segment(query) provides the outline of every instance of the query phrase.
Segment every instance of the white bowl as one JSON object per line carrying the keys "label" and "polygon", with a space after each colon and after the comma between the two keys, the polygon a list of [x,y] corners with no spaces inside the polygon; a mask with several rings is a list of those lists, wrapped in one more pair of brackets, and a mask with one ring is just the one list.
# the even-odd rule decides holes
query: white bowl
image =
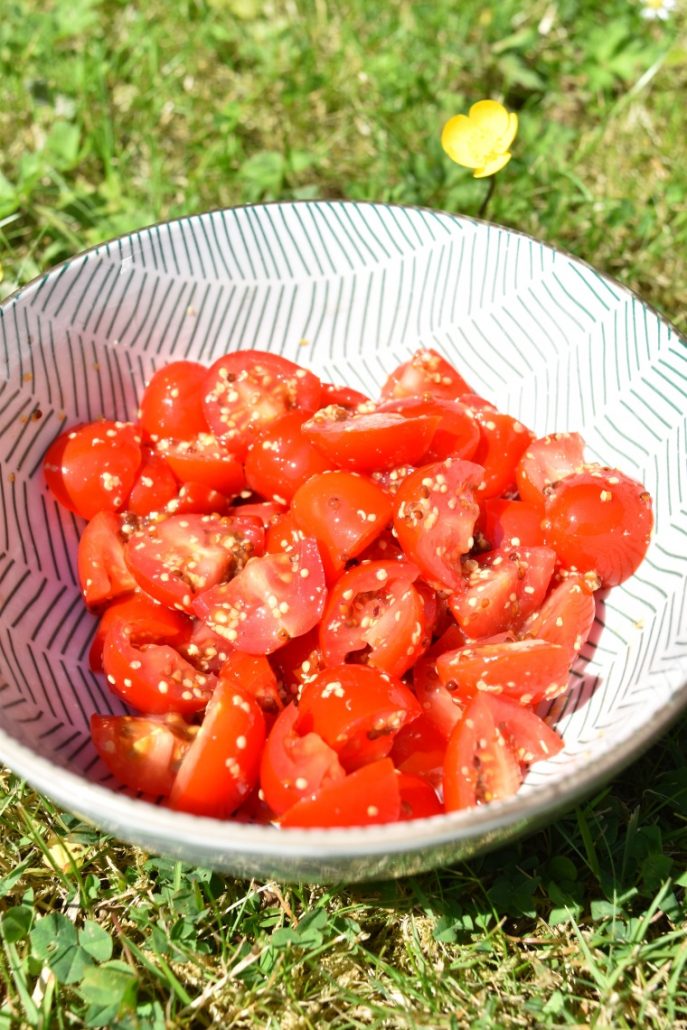
{"label": "white bowl", "polygon": [[[670,326],[629,292],[577,260],[516,232],[430,210],[340,202],[304,202],[242,207],[157,225],[105,244],[64,263],[0,305],[0,506],[0,759],[56,802],[125,840],[240,876],[330,881],[401,875],[462,858],[533,828],[615,774],[662,732],[687,703],[687,637],[685,599],[687,568],[687,347]],[[74,569],[79,521],[59,509],[43,487],[42,453],[63,427],[102,416],[132,418],[146,378],[172,356],[209,362],[229,348],[273,349],[331,379],[373,393],[387,373],[419,346],[434,346],[452,360],[474,387],[541,434],[557,430],[581,430],[591,457],[642,480],[655,499],[656,530],[647,559],[633,578],[609,594],[599,609],[593,641],[587,644],[571,675],[570,691],[554,712],[566,743],[563,753],[533,769],[517,797],[469,811],[414,822],[363,829],[303,831],[220,822],[181,814],[124,795],[93,752],[88,727],[90,713],[124,711],[100,678],[89,672],[86,657],[95,621],[83,606]]]}

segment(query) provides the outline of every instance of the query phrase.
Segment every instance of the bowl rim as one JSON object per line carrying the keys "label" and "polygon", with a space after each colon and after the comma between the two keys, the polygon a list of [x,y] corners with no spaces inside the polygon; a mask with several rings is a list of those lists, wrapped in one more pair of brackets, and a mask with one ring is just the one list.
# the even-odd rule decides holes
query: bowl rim
{"label": "bowl rim", "polygon": [[[687,707],[687,682],[686,678],[646,723],[558,781],[537,785],[526,793],[472,809],[415,820],[364,827],[338,828],[289,829],[215,819],[178,812],[94,783],[40,755],[0,726],[0,760],[15,774],[57,804],[109,832],[133,840],[156,841],[156,847],[177,846],[180,841],[189,841],[211,861],[212,855],[249,856],[253,853],[293,862],[315,858],[319,862],[417,852],[447,844],[478,842],[486,836],[519,827],[522,831],[560,813],[605,784],[659,739]],[[655,317],[686,347],[687,340],[664,314],[640,297],[636,291],[571,252],[513,227],[429,206],[343,199],[297,200],[282,199],[261,203],[238,204],[160,220],[100,242],[77,253],[36,276],[0,301],[0,317],[23,297],[75,262],[114,243],[158,228],[229,211],[291,206],[380,208],[417,212],[501,231],[531,241],[583,267],[633,298]]]}

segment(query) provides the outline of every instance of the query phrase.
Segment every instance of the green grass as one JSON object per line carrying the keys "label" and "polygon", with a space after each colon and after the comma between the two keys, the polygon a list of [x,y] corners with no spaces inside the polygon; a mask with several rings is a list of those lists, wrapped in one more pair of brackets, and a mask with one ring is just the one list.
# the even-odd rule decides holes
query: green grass
{"label": "green grass", "polygon": [[[519,111],[521,127],[510,165],[499,174],[487,216],[563,246],[636,290],[684,331],[687,327],[687,146],[682,102],[687,80],[685,8],[666,23],[646,23],[632,0],[587,0],[411,3],[400,0],[193,0],[132,4],[123,0],[5,0],[0,28],[0,296],[84,247],[158,219],[240,202],[289,197],[345,197],[416,203],[475,214],[488,187],[446,160],[437,141],[443,120],[485,95],[500,98]],[[150,856],[97,833],[3,773],[0,820],[0,1028],[32,1027],[337,1027],[687,1027],[687,726],[684,721],[605,791],[535,836],[466,864],[394,883],[332,889],[236,881]]]}

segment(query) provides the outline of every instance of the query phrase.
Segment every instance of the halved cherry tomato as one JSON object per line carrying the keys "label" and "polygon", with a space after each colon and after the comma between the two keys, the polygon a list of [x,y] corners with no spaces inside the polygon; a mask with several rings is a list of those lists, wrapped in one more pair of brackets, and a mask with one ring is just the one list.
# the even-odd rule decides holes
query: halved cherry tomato
{"label": "halved cherry tomato", "polygon": [[94,671],[102,671],[102,654],[105,637],[111,628],[116,624],[140,628],[152,640],[159,642],[163,641],[177,647],[188,639],[190,630],[190,620],[180,612],[171,610],[142,592],[138,591],[114,599],[103,612],[94,635],[89,652],[89,666]]}
{"label": "halved cherry tomato", "polygon": [[349,386],[339,386],[329,383],[322,383],[322,393],[320,402],[320,406],[324,407],[332,404],[352,410],[356,409],[361,405],[370,405],[373,403],[370,399],[360,392]]}
{"label": "halved cherry tomato", "polygon": [[74,428],[58,437],[49,448],[44,459],[44,471],[47,484],[56,499],[67,509],[89,520],[100,511],[120,511],[125,505],[142,461],[141,430],[132,424],[102,420]]}
{"label": "halved cherry tomato", "polygon": [[[425,780],[435,788],[440,788],[443,778],[443,763],[447,737],[437,729],[430,717],[424,711],[419,717],[403,727],[395,737],[390,755],[396,767],[400,772],[407,773]],[[460,716],[460,709],[456,709],[456,722]]]}
{"label": "halved cherry tomato", "polygon": [[419,574],[419,568],[406,561],[377,561],[361,564],[346,571],[331,590],[320,624],[320,640],[324,661],[329,666],[358,661],[400,677],[407,671],[427,645],[424,600],[412,584]]}
{"label": "halved cherry tomato", "polygon": [[178,497],[179,487],[177,479],[164,458],[149,447],[144,445],[142,462],[127,501],[127,511],[135,515],[144,516],[165,510],[168,504]]}
{"label": "halved cherry tomato", "polygon": [[326,597],[324,570],[316,541],[305,537],[290,554],[270,554],[250,560],[234,578],[204,591],[198,595],[192,605],[194,613],[238,649],[251,654],[270,654],[294,637],[302,635],[315,626],[322,614]]}
{"label": "halved cherry tomato", "polygon": [[344,664],[324,670],[313,680],[305,685],[300,698],[298,728],[301,733],[315,732],[336,751],[343,766],[350,770],[383,757],[390,752],[395,734],[406,724],[419,716],[421,709],[412,692],[399,680],[370,667]]}
{"label": "halved cherry tomato", "polygon": [[447,745],[444,764],[444,802],[446,811],[450,812],[509,797],[517,792],[522,780],[522,775],[519,763],[498,727],[486,698],[478,695],[468,707],[464,715],[454,728]]}
{"label": "halved cherry tomato", "polygon": [[182,483],[197,483],[217,491],[226,497],[232,497],[241,492],[246,484],[244,469],[242,463],[208,431],[183,440],[165,438],[158,441],[157,447],[178,480]]}
{"label": "halved cherry tomato", "polygon": [[553,588],[539,609],[531,614],[520,629],[520,636],[542,639],[562,646],[567,649],[571,662],[589,636],[595,618],[596,606],[593,589],[587,578],[580,574],[569,574]]}
{"label": "halved cherry tomato", "polygon": [[328,582],[335,578],[348,560],[357,556],[381,534],[392,518],[392,503],[379,486],[357,473],[345,471],[334,471],[319,474],[312,477],[295,492],[292,502],[291,511],[298,525],[307,535],[315,537],[320,545]]}
{"label": "halved cherry tomato", "polygon": [[393,371],[384,384],[381,391],[381,398],[424,397],[434,397],[454,399],[460,395],[470,392],[470,387],[454,368],[437,352],[429,347],[415,352],[411,358]]}
{"label": "halved cherry tomato", "polygon": [[263,656],[249,655],[238,650],[229,655],[220,670],[219,676],[220,682],[227,682],[251,693],[255,698],[266,716],[274,716],[284,707],[275,675],[267,659]]}
{"label": "halved cherry tomato", "polygon": [[652,499],[643,485],[614,469],[588,465],[584,471],[567,476],[552,485],[545,501],[543,529],[546,543],[554,548],[562,565],[567,568],[582,572],[595,572],[605,587],[615,586],[623,582],[634,573],[646,554],[653,527]]}
{"label": "halved cherry tomato", "polygon": [[472,460],[481,439],[480,427],[476,418],[460,401],[437,397],[415,397],[399,398],[385,401],[378,406],[378,411],[395,411],[407,417],[421,415],[438,417],[440,420],[434,434],[425,460],[429,462],[440,461],[450,457]]}
{"label": "halved cherry tomato", "polygon": [[314,732],[300,733],[297,729],[299,714],[298,707],[292,701],[278,716],[267,738],[261,761],[260,774],[260,784],[266,802],[277,815],[282,814],[302,798],[309,798],[322,788],[344,778],[346,774],[335,751]]}
{"label": "halved cherry tomato", "polygon": [[461,558],[472,548],[474,526],[480,510],[473,495],[482,478],[482,468],[475,464],[457,459],[448,459],[419,469],[403,483],[395,497],[394,514],[394,528],[402,548],[410,560],[417,564],[430,585],[443,589],[458,589],[461,581]]}
{"label": "halved cherry tomato", "polygon": [[198,671],[171,644],[151,642],[151,627],[138,624],[124,624],[116,621],[108,631],[103,642],[102,662],[111,690],[121,699],[143,714],[160,714],[175,712],[185,716],[202,710],[207,704],[216,683],[215,677]]}
{"label": "halved cherry tomato", "polygon": [[443,813],[444,809],[431,785],[424,779],[411,773],[399,771],[397,774],[400,792],[400,805],[399,820],[404,821],[434,816]]}
{"label": "halved cherry tomato", "polygon": [[195,597],[212,586],[222,582],[242,569],[250,557],[261,552],[264,545],[264,531],[257,519],[249,516],[172,515],[145,523],[130,536],[125,549],[127,565],[141,588],[161,602],[184,611],[191,612]]}
{"label": "halved cherry tomato", "polygon": [[265,723],[262,709],[253,695],[230,679],[220,679],[207,707],[203,722],[191,746],[183,759],[173,785],[169,800],[170,808],[200,815],[226,819],[245,800],[257,784],[262,750],[265,739]]}
{"label": "halved cherry tomato", "polygon": [[540,507],[520,500],[504,498],[489,498],[480,503],[480,515],[477,525],[478,533],[484,537],[490,549],[525,546],[534,547],[543,545],[544,539],[541,525],[543,516]]}
{"label": "halved cherry tomato", "polygon": [[131,528],[132,522],[110,511],[101,511],[95,515],[85,527],[80,539],[77,554],[77,572],[85,603],[90,607],[95,607],[114,598],[130,592],[136,587],[136,582],[128,568],[125,559],[125,539],[122,532],[125,526]]}
{"label": "halved cherry tomato", "polygon": [[316,412],[302,427],[303,434],[337,466],[359,472],[368,472],[381,469],[392,469],[404,462],[413,465],[419,464],[425,456],[441,418],[435,415],[416,415],[408,417],[394,412],[357,413],[333,405]]}
{"label": "halved cherry tomato", "polygon": [[381,759],[351,773],[345,778],[321,787],[314,797],[305,797],[283,813],[279,820],[281,827],[335,827],[364,826],[396,821],[399,817],[401,806],[401,788],[398,776],[390,759]]}
{"label": "halved cherry tomato", "polygon": [[484,468],[483,480],[478,489],[480,498],[498,497],[505,493],[516,489],[516,470],[519,460],[534,438],[533,434],[518,420],[505,413],[488,410],[475,410],[475,416],[481,429],[481,439],[472,460]]}
{"label": "halved cherry tomato", "polygon": [[169,437],[185,441],[209,430],[203,411],[203,389],[208,369],[200,363],[186,360],[170,362],[156,371],[146,386],[140,405],[139,421],[148,438],[154,441]]}
{"label": "halved cherry tomato", "polygon": [[579,433],[554,433],[530,441],[526,450],[521,456],[516,469],[516,481],[520,499],[539,508],[544,504],[547,488],[559,480],[575,472],[583,471],[584,465],[584,441]]}
{"label": "halved cherry tomato", "polygon": [[437,659],[437,671],[442,682],[452,690],[463,703],[471,699],[481,691],[491,692],[524,705],[533,705],[559,696],[567,687],[569,668],[569,653],[565,647],[542,640],[530,639],[471,645],[444,654]]}
{"label": "halved cherry tomato", "polygon": [[297,489],[313,475],[332,469],[333,464],[308,438],[302,431],[302,426],[311,417],[307,412],[295,411],[281,417],[264,428],[249,449],[245,465],[246,477],[249,487],[257,493],[281,504],[288,503]]}
{"label": "halved cherry tomato", "polygon": [[254,350],[244,350],[230,353],[218,359],[208,370],[203,390],[205,417],[213,432],[237,457],[242,458],[260,430],[296,407],[306,412],[316,410],[320,405],[322,389],[320,381],[313,373],[276,354]]}
{"label": "halved cherry tomato", "polygon": [[93,742],[102,760],[116,779],[132,790],[154,797],[169,795],[179,767],[199,728],[188,724],[176,713],[156,716],[114,716],[92,715],[90,725]]}

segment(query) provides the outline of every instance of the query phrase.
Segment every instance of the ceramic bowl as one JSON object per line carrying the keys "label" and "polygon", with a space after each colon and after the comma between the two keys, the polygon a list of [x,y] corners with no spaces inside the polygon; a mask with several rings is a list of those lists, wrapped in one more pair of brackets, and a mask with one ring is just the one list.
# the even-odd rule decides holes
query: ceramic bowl
{"label": "ceramic bowl", "polygon": [[[103,830],[148,849],[237,875],[326,882],[402,875],[464,858],[534,828],[617,773],[665,729],[687,703],[687,645],[685,591],[687,572],[687,348],[672,328],[638,298],[583,263],[517,232],[431,210],[341,202],[304,202],[250,206],[204,214],[144,229],[83,253],[30,284],[0,305],[0,759],[39,790]],[[569,692],[551,714],[567,742],[563,753],[533,769],[517,797],[477,809],[410,823],[351,830],[291,831],[197,818],[129,797],[117,787],[94,752],[88,733],[89,714],[124,710],[86,663],[95,621],[82,604],[75,571],[79,521],[58,509],[44,487],[40,463],[47,446],[65,426],[101,417],[132,418],[144,384],[154,370],[174,356],[210,362],[228,349],[260,347],[308,365],[324,377],[373,394],[387,373],[420,346],[433,346],[456,364],[475,389],[540,433],[581,430],[591,459],[612,465],[643,481],[655,499],[656,530],[647,558],[635,576],[600,602],[594,632],[571,673]]]}

